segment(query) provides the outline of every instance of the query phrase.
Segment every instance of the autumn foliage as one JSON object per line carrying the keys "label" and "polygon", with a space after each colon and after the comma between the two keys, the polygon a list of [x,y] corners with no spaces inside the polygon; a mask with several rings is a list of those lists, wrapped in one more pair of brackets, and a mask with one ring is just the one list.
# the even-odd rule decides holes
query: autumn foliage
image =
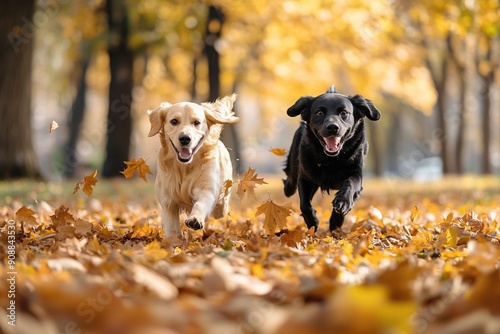
{"label": "autumn foliage", "polygon": [[[92,194],[71,193],[72,185],[67,188],[66,199],[43,198],[31,199],[10,195],[2,202],[0,223],[2,264],[0,274],[3,281],[16,273],[16,331],[5,322],[9,284],[0,284],[1,328],[4,333],[144,333],[153,332],[200,333],[481,333],[488,327],[493,334],[499,328],[500,300],[499,268],[500,250],[498,217],[500,198],[497,180],[446,181],[438,185],[420,185],[399,181],[366,181],[364,194],[347,217],[342,230],[331,234],[328,230],[328,219],[331,208],[331,196],[317,196],[313,202],[321,222],[318,232],[308,231],[299,213],[297,198],[288,199],[283,196],[280,178],[260,176],[251,167],[245,174],[226,184],[234,193],[230,215],[219,220],[209,219],[206,231],[194,231],[182,226],[184,240],[171,241],[164,238],[152,183],[137,179],[94,182],[96,173],[87,176],[78,184],[83,188],[91,181]],[[15,222],[15,268],[8,268],[7,230],[10,223]]]}

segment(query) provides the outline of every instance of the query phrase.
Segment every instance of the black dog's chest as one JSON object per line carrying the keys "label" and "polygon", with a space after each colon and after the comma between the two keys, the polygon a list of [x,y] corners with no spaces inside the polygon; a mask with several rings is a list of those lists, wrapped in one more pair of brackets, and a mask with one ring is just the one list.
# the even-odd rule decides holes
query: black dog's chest
{"label": "black dog's chest", "polygon": [[343,181],[349,177],[348,170],[344,164],[337,164],[330,162],[315,162],[312,160],[308,160],[304,165],[304,162],[300,171],[301,176],[311,181],[317,185],[323,190],[327,190],[331,189],[338,190],[341,186]]}

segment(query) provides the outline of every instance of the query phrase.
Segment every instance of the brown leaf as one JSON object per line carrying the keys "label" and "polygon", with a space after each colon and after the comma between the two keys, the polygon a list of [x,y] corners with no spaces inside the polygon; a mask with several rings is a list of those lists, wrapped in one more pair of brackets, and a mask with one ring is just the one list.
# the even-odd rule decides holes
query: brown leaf
{"label": "brown leaf", "polygon": [[53,225],[56,229],[59,225],[64,225],[73,224],[75,221],[74,217],[69,213],[69,209],[63,205],[60,206],[60,207],[55,210],[54,215],[50,216]]}
{"label": "brown leaf", "polygon": [[52,133],[55,129],[59,128],[59,126],[57,122],[53,121],[52,121],[50,125],[49,132],[49,134],[53,134]]}
{"label": "brown leaf", "polygon": [[273,148],[269,149],[270,152],[277,156],[279,156],[281,157],[286,155],[287,153],[286,149],[282,148]]}
{"label": "brown leaf", "polygon": [[35,219],[34,215],[36,212],[31,209],[24,206],[21,207],[21,208],[17,210],[16,215],[17,220],[20,222],[26,223],[29,227],[35,227],[37,224],[36,217]]}
{"label": "brown leaf", "polygon": [[137,159],[139,160],[134,159],[131,161],[124,161],[124,162],[127,166],[126,170],[119,172],[121,173],[128,179],[132,178],[137,170],[137,173],[138,171],[140,177],[147,183],[146,174],[150,174],[153,175],[150,169],[150,168],[145,162],[143,158]]}
{"label": "brown leaf", "polygon": [[264,223],[264,228],[268,234],[273,234],[277,227],[281,229],[286,227],[286,217],[290,216],[291,212],[291,205],[289,204],[282,206],[275,204],[272,200],[268,200],[268,201],[259,206],[256,211],[255,216],[257,216],[261,214],[265,214]]}
{"label": "brown leaf", "polygon": [[94,173],[86,176],[84,176],[84,179],[77,183],[75,186],[73,193],[74,195],[82,186],[82,191],[88,196],[89,196],[93,193],[93,189],[92,187],[97,183],[97,179],[95,178],[97,175],[97,169]]}
{"label": "brown leaf", "polygon": [[75,223],[74,225],[75,229],[75,234],[82,236],[87,235],[92,233],[92,223],[86,221],[81,219],[78,219]]}
{"label": "brown leaf", "polygon": [[254,198],[256,198],[254,190],[257,184],[267,184],[263,178],[257,178],[257,173],[256,175],[255,170],[249,167],[247,171],[243,176],[242,180],[239,181],[238,187],[237,194],[241,201],[244,198],[245,194]]}

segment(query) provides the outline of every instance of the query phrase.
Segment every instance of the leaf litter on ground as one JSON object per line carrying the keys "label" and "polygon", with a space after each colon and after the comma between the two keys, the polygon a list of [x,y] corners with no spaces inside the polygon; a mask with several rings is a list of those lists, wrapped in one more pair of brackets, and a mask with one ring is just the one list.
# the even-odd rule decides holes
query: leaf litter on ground
{"label": "leaf litter on ground", "polygon": [[[0,284],[0,327],[3,333],[102,333],[109,332],[132,333],[164,332],[179,333],[332,333],[432,333],[499,332],[500,268],[499,180],[446,180],[435,186],[400,182],[396,185],[390,181],[368,180],[365,185],[365,192],[346,219],[341,231],[327,232],[332,196],[317,195],[313,202],[321,222],[318,232],[308,231],[300,215],[297,196],[287,200],[282,193],[280,178],[258,178],[254,171],[244,178],[264,181],[258,189],[250,182],[255,198],[247,197],[245,203],[233,195],[230,215],[221,219],[208,219],[206,231],[192,231],[182,226],[183,240],[165,240],[152,186],[124,179],[121,183],[100,181],[100,189],[89,198],[77,194],[62,201],[36,197],[34,202],[14,199],[0,207],[1,255],[0,277],[5,282],[13,270],[9,266],[9,225],[15,224],[15,284],[16,327],[8,326],[9,284]],[[102,193],[103,189],[109,189],[113,197]]]}

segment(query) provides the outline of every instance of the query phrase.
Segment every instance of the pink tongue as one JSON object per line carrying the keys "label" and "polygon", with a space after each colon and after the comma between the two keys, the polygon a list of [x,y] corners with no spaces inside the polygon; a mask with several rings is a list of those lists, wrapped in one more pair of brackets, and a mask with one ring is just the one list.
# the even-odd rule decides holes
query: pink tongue
{"label": "pink tongue", "polygon": [[192,149],[190,148],[182,148],[179,150],[179,154],[180,158],[185,159],[189,159],[192,155]]}
{"label": "pink tongue", "polygon": [[326,144],[326,149],[331,152],[334,152],[338,150],[339,149],[340,139],[339,137],[331,136],[327,138],[323,138]]}

